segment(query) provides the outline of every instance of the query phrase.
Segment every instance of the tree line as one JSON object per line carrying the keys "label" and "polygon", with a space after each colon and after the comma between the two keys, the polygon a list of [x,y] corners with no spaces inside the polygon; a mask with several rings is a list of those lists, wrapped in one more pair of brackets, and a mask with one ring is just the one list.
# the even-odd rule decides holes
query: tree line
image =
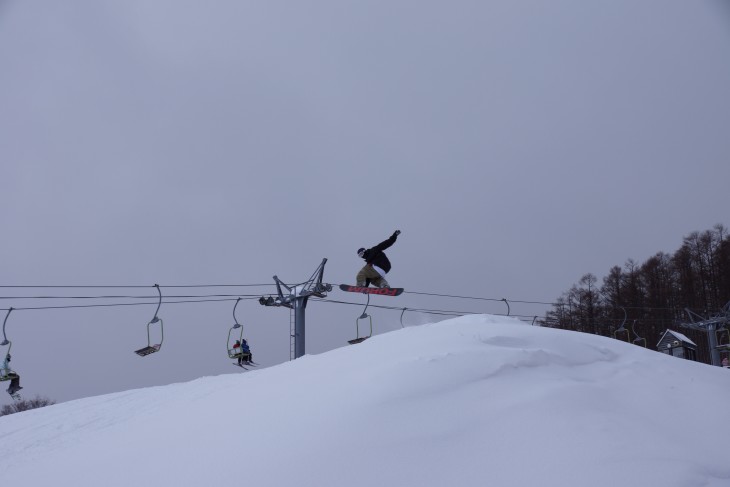
{"label": "tree line", "polygon": [[13,403],[0,407],[0,416],[3,416],[25,411],[27,410],[39,408],[55,404],[55,401],[52,400],[45,397],[37,396],[32,399],[25,399],[18,401],[14,401]]}
{"label": "tree line", "polygon": [[543,326],[579,331],[612,337],[623,323],[629,334],[620,333],[617,337],[645,338],[648,347],[653,349],[667,328],[682,333],[698,345],[698,361],[710,363],[706,333],[680,326],[690,321],[686,308],[705,318],[717,312],[730,300],[730,236],[723,225],[717,224],[710,230],[692,233],[685,237],[680,248],[672,254],[660,252],[640,264],[630,259],[621,267],[613,266],[600,284],[595,274],[586,274],[557,300],[542,322]]}

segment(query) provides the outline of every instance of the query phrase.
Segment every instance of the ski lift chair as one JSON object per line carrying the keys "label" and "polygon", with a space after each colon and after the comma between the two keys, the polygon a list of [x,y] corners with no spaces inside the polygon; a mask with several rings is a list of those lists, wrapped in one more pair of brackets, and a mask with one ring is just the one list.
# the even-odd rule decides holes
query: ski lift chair
{"label": "ski lift chair", "polygon": [[[364,314],[355,320],[356,324],[356,338],[348,341],[349,344],[358,344],[372,336],[372,316],[362,313]],[[370,333],[366,336],[359,336],[359,320],[366,318],[370,319],[369,320]]]}
{"label": "ski lift chair", "polygon": [[640,346],[647,347],[647,343],[646,338],[641,337],[635,330],[636,320],[634,320],[631,326],[631,331],[634,335],[633,344]]}
{"label": "ski lift chair", "polygon": [[[366,313],[367,308],[369,305],[370,296],[368,293],[367,298],[367,303],[361,315],[355,320],[356,326],[356,338],[348,341],[349,344],[358,344],[372,336],[372,317]],[[369,335],[361,337],[359,333],[359,321],[367,318],[369,321]]]}
{"label": "ski lift chair", "polygon": [[[148,346],[147,346],[135,351],[135,353],[143,357],[156,352],[160,350],[162,344],[164,332],[163,331],[163,321],[159,318],[155,318],[147,324]],[[158,321],[160,324],[160,332],[161,338],[159,343],[155,344],[151,344],[150,333],[150,325],[157,323]]]}
{"label": "ski lift chair", "polygon": [[0,382],[7,381],[11,381],[7,389],[8,394],[15,399],[19,399],[18,393],[22,388],[19,383],[21,377],[17,373],[9,369],[2,368],[4,369],[0,369]]}
{"label": "ski lift chair", "polygon": [[12,370],[9,366],[10,358],[10,349],[12,344],[10,341],[6,341],[1,344],[4,345],[9,345],[8,351],[6,352],[5,361],[0,367],[0,382],[10,381],[7,391],[14,399],[19,399],[17,392],[23,388],[19,385],[20,377],[18,373]]}
{"label": "ski lift chair", "polygon": [[[229,358],[238,360],[239,358],[243,361],[247,362],[251,362],[252,354],[251,352],[243,352],[243,348],[241,344],[243,341],[243,326],[238,322],[235,314],[236,308],[242,298],[239,297],[234,305],[233,314],[235,324],[229,329],[227,344],[227,349]],[[236,340],[234,330],[238,329],[241,329]],[[233,346],[231,343],[231,338],[233,334],[234,339]],[[235,346],[237,342],[240,346]]]}
{"label": "ski lift chair", "polygon": [[[156,312],[152,320],[147,324],[148,346],[147,346],[135,351],[136,354],[143,357],[156,352],[160,350],[164,337],[163,320],[157,316],[161,305],[162,297],[160,289],[158,284],[153,285],[157,290],[159,294],[159,300]],[[160,335],[160,339],[159,343],[152,345],[150,330],[151,325],[155,324],[159,322]]]}
{"label": "ski lift chair", "polygon": [[[251,352],[243,352],[243,348],[241,345],[242,341],[243,329],[242,325],[237,323],[229,329],[228,339],[227,343],[228,343],[227,351],[228,349],[228,355],[230,359],[237,359],[241,358],[243,361],[250,362],[252,356]],[[233,345],[231,345],[231,335],[234,330],[240,328],[239,338],[234,341]]]}
{"label": "ski lift chair", "polygon": [[[11,381],[15,379],[19,379],[19,374],[8,367],[0,366],[0,382]],[[9,352],[6,356],[6,361],[7,359],[9,363],[9,359],[10,355]]]}
{"label": "ski lift chair", "polygon": [[10,314],[13,310],[12,306],[8,311],[8,312],[3,323],[3,340],[0,344],[0,346],[9,346],[4,356],[4,360],[2,364],[0,364],[0,382],[10,381],[7,391],[15,400],[21,399],[17,392],[23,388],[19,385],[20,377],[18,373],[10,369],[9,363],[11,359],[11,354],[12,342],[7,338],[6,329],[6,325]]}
{"label": "ski lift chair", "polygon": [[717,343],[717,348],[723,350],[730,350],[730,330],[726,327],[720,327],[715,330]]}
{"label": "ski lift chair", "polygon": [[614,330],[614,338],[618,340],[624,340],[630,344],[631,340],[629,329],[625,328],[625,324],[627,319],[627,314],[625,308],[621,307],[620,309],[623,311],[624,315],[623,321],[621,323],[618,329]]}
{"label": "ski lift chair", "polygon": [[628,329],[624,328],[622,324],[621,327],[615,330],[614,333],[614,338],[618,340],[629,342],[631,341],[630,333]]}
{"label": "ski lift chair", "polygon": [[726,368],[730,368],[730,330],[727,326],[720,327],[715,330],[717,346],[716,347],[721,357],[720,365]]}

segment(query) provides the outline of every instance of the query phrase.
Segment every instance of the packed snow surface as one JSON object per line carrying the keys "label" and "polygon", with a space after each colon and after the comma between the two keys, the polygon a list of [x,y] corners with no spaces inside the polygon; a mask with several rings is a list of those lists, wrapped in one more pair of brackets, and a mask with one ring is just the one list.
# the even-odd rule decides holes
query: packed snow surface
{"label": "packed snow surface", "polygon": [[454,319],[376,336],[362,343],[266,369],[201,378],[192,382],[135,390],[72,401],[0,418],[0,478],[5,486],[199,486],[230,485],[281,486],[472,486],[649,487],[730,487],[730,370],[687,361],[608,338],[531,326],[510,318],[482,315]]}

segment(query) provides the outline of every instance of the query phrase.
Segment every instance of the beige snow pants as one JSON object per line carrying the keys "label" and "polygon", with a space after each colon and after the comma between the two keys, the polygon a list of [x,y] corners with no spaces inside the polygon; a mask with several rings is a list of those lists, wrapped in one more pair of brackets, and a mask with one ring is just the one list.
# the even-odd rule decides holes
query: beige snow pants
{"label": "beige snow pants", "polygon": [[375,287],[382,288],[389,287],[389,285],[385,278],[378,273],[371,265],[367,264],[358,272],[356,278],[357,286],[365,286],[368,282],[372,283]]}

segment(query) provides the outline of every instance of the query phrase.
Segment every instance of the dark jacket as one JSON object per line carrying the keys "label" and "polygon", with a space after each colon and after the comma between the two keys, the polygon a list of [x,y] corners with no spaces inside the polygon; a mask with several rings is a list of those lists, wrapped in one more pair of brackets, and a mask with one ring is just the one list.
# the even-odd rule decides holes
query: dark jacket
{"label": "dark jacket", "polygon": [[397,238],[397,234],[394,233],[390,238],[369,249],[365,250],[362,258],[366,261],[366,263],[380,268],[387,273],[391,270],[391,264],[387,257],[383,251],[393,245]]}

